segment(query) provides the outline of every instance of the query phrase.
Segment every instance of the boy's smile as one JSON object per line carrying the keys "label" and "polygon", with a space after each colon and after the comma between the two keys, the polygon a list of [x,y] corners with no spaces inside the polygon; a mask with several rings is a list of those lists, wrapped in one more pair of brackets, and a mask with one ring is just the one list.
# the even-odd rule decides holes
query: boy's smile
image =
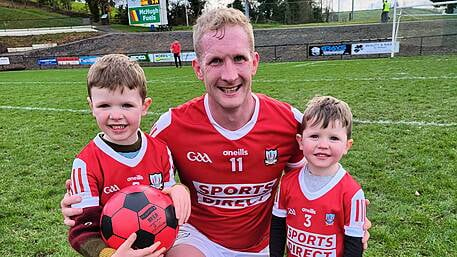
{"label": "boy's smile", "polygon": [[95,87],[91,89],[91,97],[88,99],[90,107],[99,127],[104,134],[104,139],[113,143],[121,145],[129,145],[134,143],[138,140],[138,136],[137,132],[139,128],[142,116],[146,114],[149,107],[152,101],[150,98],[145,98],[144,104],[137,88],[132,90],[125,87],[121,90],[110,91],[108,88],[97,88]]}
{"label": "boy's smile", "polygon": [[337,121],[330,123],[327,128],[322,128],[322,124],[312,125],[304,129],[302,135],[297,135],[297,140],[304,155],[308,162],[310,170],[314,175],[327,176],[332,176],[338,169],[338,163],[343,156],[345,155],[352,145],[352,139],[347,139],[347,132],[346,128],[342,127],[341,122]]}

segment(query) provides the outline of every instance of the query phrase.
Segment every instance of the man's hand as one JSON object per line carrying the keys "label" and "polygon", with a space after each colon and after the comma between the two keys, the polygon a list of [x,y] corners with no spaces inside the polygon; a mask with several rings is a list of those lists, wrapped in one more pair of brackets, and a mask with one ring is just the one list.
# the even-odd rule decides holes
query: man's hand
{"label": "man's hand", "polygon": [[[365,233],[364,234],[363,239],[362,237],[363,248],[365,251],[368,247],[368,241],[370,237],[370,234],[368,230],[372,227],[372,225],[371,221],[367,218],[365,218],[365,220],[363,228]],[[367,198],[365,201],[367,207],[370,203],[370,202]]]}
{"label": "man's hand", "polygon": [[71,205],[74,204],[80,203],[82,201],[81,197],[76,195],[70,196],[69,192],[71,184],[71,180],[67,179],[65,183],[66,189],[67,191],[64,196],[60,203],[61,209],[61,211],[64,217],[64,224],[70,227],[75,225],[75,221],[70,218],[73,216],[78,215],[82,213],[83,212],[82,208],[71,208]]}
{"label": "man's hand", "polygon": [[191,210],[190,196],[188,188],[184,185],[180,184],[177,184],[173,186],[172,187],[163,189],[162,192],[169,194],[172,199],[173,203],[176,213],[176,217],[178,220],[179,225],[181,225],[187,222],[189,218]]}

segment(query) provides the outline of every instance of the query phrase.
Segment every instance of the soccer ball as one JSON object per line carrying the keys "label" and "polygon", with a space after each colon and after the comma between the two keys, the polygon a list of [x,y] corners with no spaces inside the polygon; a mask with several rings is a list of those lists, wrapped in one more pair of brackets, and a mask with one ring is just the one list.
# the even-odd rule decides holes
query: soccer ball
{"label": "soccer ball", "polygon": [[131,248],[140,249],[150,246],[157,241],[161,242],[159,248],[164,247],[168,250],[173,245],[179,229],[174,207],[170,197],[159,190],[146,185],[135,185],[124,188],[111,197],[104,207],[101,216],[101,234],[103,239],[109,247],[116,249],[133,233],[137,233],[137,237]]}

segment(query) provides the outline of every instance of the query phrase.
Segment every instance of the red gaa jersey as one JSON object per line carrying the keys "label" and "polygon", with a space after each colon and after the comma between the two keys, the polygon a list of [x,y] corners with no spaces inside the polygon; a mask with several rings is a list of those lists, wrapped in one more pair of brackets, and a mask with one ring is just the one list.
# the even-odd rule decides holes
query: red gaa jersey
{"label": "red gaa jersey", "polygon": [[364,193],[358,183],[340,166],[340,168],[335,176],[321,189],[315,192],[310,192],[304,182],[304,172],[309,172],[304,169],[297,169],[289,172],[282,178],[280,188],[277,195],[273,209],[273,215],[280,217],[286,218],[287,230],[287,239],[288,257],[321,256],[338,257],[343,256],[344,244],[344,235],[355,237],[363,237],[363,226],[366,214]]}
{"label": "red gaa jersey", "polygon": [[245,126],[235,131],[227,130],[216,123],[209,110],[207,95],[197,98],[169,111],[161,116],[152,129],[151,134],[165,141],[170,149],[182,183],[190,187],[192,210],[189,222],[212,241],[232,250],[247,252],[258,252],[267,247],[269,239],[269,229],[273,200],[282,172],[286,166],[293,168],[303,166],[304,159],[298,147],[295,137],[302,114],[289,105],[260,94],[252,94],[256,101],[254,115]]}
{"label": "red gaa jersey", "polygon": [[159,189],[165,187],[169,187],[175,184],[173,172],[173,164],[169,149],[164,143],[142,132],[140,133],[142,138],[141,147],[137,156],[131,159],[123,156],[110,147],[97,135],[78,155],[74,161],[71,176],[71,195],[75,194],[80,195],[83,199],[81,203],[72,205],[75,208],[83,208],[95,206],[103,206],[114,193],[125,187],[132,185],[149,185]]}

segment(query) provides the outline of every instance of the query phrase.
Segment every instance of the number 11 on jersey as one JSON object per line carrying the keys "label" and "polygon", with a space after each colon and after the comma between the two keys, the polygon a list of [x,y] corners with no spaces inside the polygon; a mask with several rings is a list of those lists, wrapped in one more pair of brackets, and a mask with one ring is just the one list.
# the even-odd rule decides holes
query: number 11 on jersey
{"label": "number 11 on jersey", "polygon": [[239,158],[230,158],[229,160],[231,163],[231,171],[234,172],[242,172],[243,170],[243,162],[242,157],[237,157]]}

